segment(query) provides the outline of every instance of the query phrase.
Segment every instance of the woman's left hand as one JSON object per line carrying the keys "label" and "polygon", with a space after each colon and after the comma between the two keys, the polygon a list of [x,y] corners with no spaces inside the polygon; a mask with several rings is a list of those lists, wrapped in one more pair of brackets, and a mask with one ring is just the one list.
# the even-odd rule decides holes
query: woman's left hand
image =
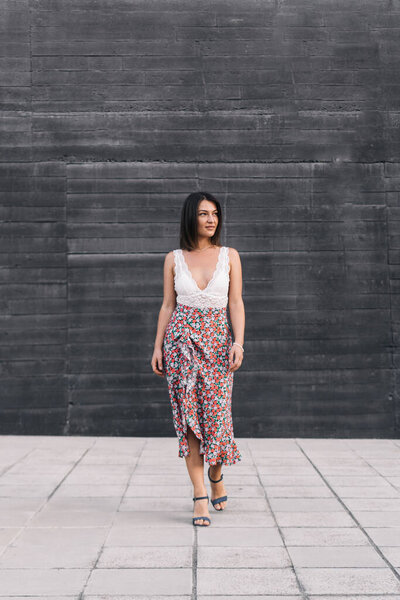
{"label": "woman's left hand", "polygon": [[241,348],[235,344],[231,346],[231,349],[229,355],[229,371],[233,372],[237,370],[238,370],[242,363],[243,359],[243,352]]}

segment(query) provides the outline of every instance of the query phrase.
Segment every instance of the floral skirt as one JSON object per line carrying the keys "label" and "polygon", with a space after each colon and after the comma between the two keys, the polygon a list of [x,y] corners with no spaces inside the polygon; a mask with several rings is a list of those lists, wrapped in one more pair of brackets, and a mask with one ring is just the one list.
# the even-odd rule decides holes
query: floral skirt
{"label": "floral skirt", "polygon": [[234,373],[229,370],[229,354],[232,343],[232,337],[229,327],[226,308],[197,308],[177,303],[166,329],[163,342],[163,366],[167,380],[175,430],[179,441],[179,457],[190,455],[186,427],[190,427],[200,442],[199,452],[211,466],[219,463],[230,465],[242,459],[234,438],[232,419],[231,399]]}

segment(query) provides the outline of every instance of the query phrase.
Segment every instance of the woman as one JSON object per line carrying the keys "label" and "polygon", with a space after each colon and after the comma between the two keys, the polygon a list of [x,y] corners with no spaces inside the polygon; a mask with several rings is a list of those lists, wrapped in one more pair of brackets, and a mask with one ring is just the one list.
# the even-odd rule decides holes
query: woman
{"label": "woman", "polygon": [[[154,373],[167,379],[175,429],[179,442],[179,456],[185,458],[194,493],[194,508],[193,525],[208,526],[211,522],[208,510],[208,496],[204,481],[204,459],[209,463],[208,476],[211,482],[211,502],[216,510],[224,510],[227,500],[226,491],[222,482],[222,464],[234,464],[242,458],[234,439],[231,406],[233,373],[242,365],[245,317],[242,295],[242,274],[240,257],[235,249],[219,245],[222,222],[221,206],[215,197],[205,191],[189,194],[182,208],[180,236],[180,248],[167,253],[164,263],[164,299],[159,313],[157,331],[151,363]],[[228,322],[226,307],[228,303],[235,340],[233,344]]]}

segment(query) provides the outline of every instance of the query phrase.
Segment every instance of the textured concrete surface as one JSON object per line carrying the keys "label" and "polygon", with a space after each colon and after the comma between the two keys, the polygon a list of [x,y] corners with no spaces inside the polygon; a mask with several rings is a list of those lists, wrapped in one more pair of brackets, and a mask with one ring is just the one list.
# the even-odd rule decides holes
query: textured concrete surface
{"label": "textured concrete surface", "polygon": [[250,437],[400,437],[399,325],[400,321],[400,166],[399,71],[400,8],[398,0],[240,0],[1,0],[0,5],[0,270],[1,434],[157,435],[174,436],[166,388],[149,368],[162,292],[163,257],[179,245],[179,215],[184,198],[194,190],[209,190],[221,201],[224,217],[222,244],[238,249],[242,259],[246,314],[245,357],[234,383],[235,434]]}
{"label": "textured concrete surface", "polygon": [[400,596],[400,440],[270,438],[266,439],[237,438],[244,460],[223,469],[228,498],[227,510],[220,514],[210,507],[211,527],[195,528],[192,524],[192,490],[184,460],[177,456],[177,438],[0,436],[0,600],[43,598],[47,600],[168,600],[229,600],[329,600],[398,600]]}

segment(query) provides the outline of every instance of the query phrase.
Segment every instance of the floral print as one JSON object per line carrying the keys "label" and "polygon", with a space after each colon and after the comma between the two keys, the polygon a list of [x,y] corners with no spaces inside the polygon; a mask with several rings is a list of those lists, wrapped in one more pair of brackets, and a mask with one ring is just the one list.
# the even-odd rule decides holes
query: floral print
{"label": "floral print", "polygon": [[187,438],[188,425],[200,441],[200,454],[204,454],[205,460],[211,465],[219,463],[231,465],[242,459],[234,438],[231,407],[231,399],[234,373],[229,370],[229,352],[232,345],[232,336],[228,324],[226,308],[199,308],[177,303],[166,329],[163,344],[163,363],[172,409],[174,426],[179,442],[179,456],[184,457],[190,454]]}

